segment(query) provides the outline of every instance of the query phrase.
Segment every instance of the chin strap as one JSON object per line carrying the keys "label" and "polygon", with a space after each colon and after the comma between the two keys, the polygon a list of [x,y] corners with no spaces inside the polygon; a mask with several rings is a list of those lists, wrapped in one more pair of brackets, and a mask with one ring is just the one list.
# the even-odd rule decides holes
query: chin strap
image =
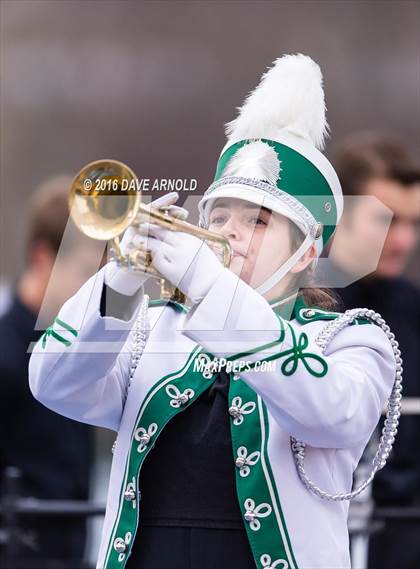
{"label": "chin strap", "polygon": [[279,267],[276,272],[263,283],[255,289],[258,292],[262,295],[267,292],[282,280],[282,279],[307,251],[310,247],[314,241],[314,238],[309,232],[300,246],[292,256]]}

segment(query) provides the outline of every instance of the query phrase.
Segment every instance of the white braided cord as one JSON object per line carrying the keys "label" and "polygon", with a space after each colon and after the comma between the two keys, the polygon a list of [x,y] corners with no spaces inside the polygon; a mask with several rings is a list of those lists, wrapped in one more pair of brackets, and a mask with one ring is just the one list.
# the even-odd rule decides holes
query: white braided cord
{"label": "white braided cord", "polygon": [[299,477],[308,490],[319,497],[331,501],[339,501],[350,500],[360,494],[372,481],[377,471],[384,467],[391,451],[395,438],[401,412],[402,372],[403,371],[401,353],[399,345],[389,327],[381,315],[372,310],[364,308],[350,309],[325,326],[315,340],[316,344],[320,347],[323,353],[330,342],[342,329],[349,325],[357,318],[361,317],[367,319],[376,324],[383,330],[391,344],[393,350],[396,366],[396,373],[392,390],[389,399],[384,423],[377,451],[373,460],[371,473],[364,482],[353,491],[346,493],[331,494],[320,489],[307,475],[304,466],[306,444],[290,436],[291,447]]}
{"label": "white braided cord", "polygon": [[[126,385],[123,401],[123,407],[124,407],[132,381],[140,359],[143,353],[146,342],[147,326],[147,316],[149,304],[149,296],[145,294],[133,331],[133,339],[131,349],[131,355],[129,376]],[[114,452],[117,443],[118,435],[112,446],[111,452]]]}
{"label": "white braided cord", "polygon": [[143,353],[146,341],[147,316],[149,304],[149,296],[145,294],[136,322],[134,329],[134,335],[132,345],[130,371],[128,381],[126,387],[126,391],[124,401],[125,402],[128,394],[128,390],[130,387],[136,370],[140,359]]}

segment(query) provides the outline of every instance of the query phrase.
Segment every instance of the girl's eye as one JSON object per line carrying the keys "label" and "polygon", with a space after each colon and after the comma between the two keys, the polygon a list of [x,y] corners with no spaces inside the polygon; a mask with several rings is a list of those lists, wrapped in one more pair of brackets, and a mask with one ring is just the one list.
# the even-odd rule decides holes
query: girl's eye
{"label": "girl's eye", "polygon": [[211,219],[210,223],[213,224],[221,224],[225,223],[225,217],[224,217],[220,215],[219,216],[215,216],[215,217]]}
{"label": "girl's eye", "polygon": [[261,216],[251,216],[253,217],[249,218],[249,222],[255,225],[267,225],[267,224]]}

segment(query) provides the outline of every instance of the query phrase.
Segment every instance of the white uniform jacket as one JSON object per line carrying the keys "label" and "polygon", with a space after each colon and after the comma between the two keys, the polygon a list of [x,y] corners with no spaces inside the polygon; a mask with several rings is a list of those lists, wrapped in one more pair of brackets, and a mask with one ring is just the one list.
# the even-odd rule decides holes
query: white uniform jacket
{"label": "white uniform jacket", "polygon": [[[313,339],[335,314],[295,307],[294,317],[289,321],[279,316],[262,296],[225,268],[204,299],[189,311],[182,305],[152,301],[147,311],[149,324],[145,347],[129,386],[130,351],[136,319],[143,299],[143,292],[130,321],[100,315],[100,301],[104,278],[102,269],[64,304],[53,324],[34,347],[29,368],[32,394],[46,406],[63,415],[79,421],[117,431],[102,538],[97,569],[117,569],[124,567],[135,538],[141,541],[141,477],[138,485],[142,464],[163,428],[171,428],[170,419],[191,405],[218,375],[207,362],[224,357],[238,368],[230,373],[229,406],[233,455],[236,473],[237,496],[256,566],[262,569],[333,569],[350,567],[347,523],[348,503],[322,500],[309,492],[298,478],[290,446],[290,436],[307,443],[306,468],[309,475],[324,490],[334,493],[351,490],[353,472],[376,425],[393,383],[395,366],[392,349],[383,331],[373,324],[351,325],[337,334],[323,355]],[[239,362],[246,367],[239,373]],[[162,492],[174,491],[168,486]]]}

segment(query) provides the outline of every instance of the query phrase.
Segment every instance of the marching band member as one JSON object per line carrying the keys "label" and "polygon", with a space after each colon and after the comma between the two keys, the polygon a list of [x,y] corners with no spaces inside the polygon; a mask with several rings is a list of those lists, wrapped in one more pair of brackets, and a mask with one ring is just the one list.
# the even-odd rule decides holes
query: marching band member
{"label": "marching band member", "polygon": [[[348,502],[325,498],[342,490],[350,492],[353,472],[376,424],[401,368],[384,321],[353,320],[350,326],[333,327],[341,320],[328,293],[308,288],[299,290],[340,220],[343,200],[339,182],[333,168],[320,151],[327,129],[321,71],[309,57],[297,55],[279,58],[244,103],[237,118],[227,125],[227,142],[218,162],[215,180],[199,202],[200,224],[228,238],[234,253],[229,269],[223,266],[214,250],[194,235],[172,231],[150,224],[127,230],[123,240],[124,250],[145,246],[151,251],[153,266],[188,297],[191,307],[175,302],[150,301],[144,291],[145,274],[130,273],[112,261],[84,285],[64,306],[33,352],[30,363],[30,386],[35,397],[48,407],[70,418],[117,431],[98,569],[238,568],[281,569],[350,568],[347,522]],[[295,456],[302,456],[306,444],[305,475]],[[113,306],[107,312],[105,299]]]}

